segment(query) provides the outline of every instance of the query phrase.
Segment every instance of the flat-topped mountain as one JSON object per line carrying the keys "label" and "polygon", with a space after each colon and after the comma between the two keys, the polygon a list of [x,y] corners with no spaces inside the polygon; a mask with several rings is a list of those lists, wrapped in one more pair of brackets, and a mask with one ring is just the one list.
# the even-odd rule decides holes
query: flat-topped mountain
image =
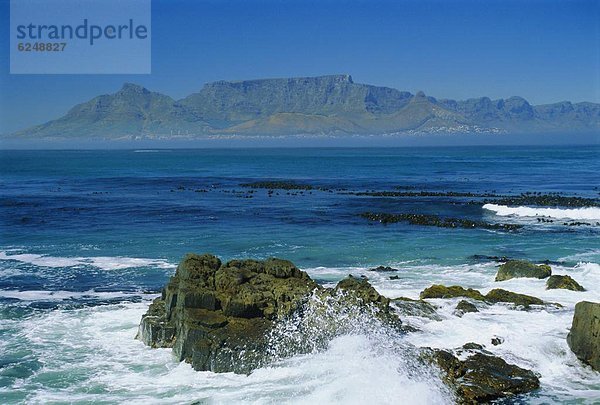
{"label": "flat-topped mountain", "polygon": [[207,84],[198,92],[177,101],[168,96],[148,90],[135,84],[126,84],[117,93],[98,96],[87,102],[74,106],[64,117],[12,134],[16,138],[101,138],[105,139],[174,138],[204,138],[222,135],[230,136],[261,135],[270,136],[293,135],[359,135],[410,133],[523,133],[560,132],[571,133],[600,131],[600,104],[585,102],[575,104],[568,102],[534,106],[521,97],[493,100],[486,97],[458,101],[428,97],[422,91],[415,94],[385,87],[354,83],[350,75],[330,75],[328,76],[238,81],[219,81]]}

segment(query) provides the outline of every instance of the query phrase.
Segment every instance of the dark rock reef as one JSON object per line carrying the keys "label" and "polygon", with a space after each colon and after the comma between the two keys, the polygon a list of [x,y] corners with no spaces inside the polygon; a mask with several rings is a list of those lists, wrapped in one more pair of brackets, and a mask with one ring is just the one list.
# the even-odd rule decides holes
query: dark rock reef
{"label": "dark rock reef", "polygon": [[577,283],[574,279],[567,275],[552,275],[547,279],[546,284],[546,289],[565,289],[575,291],[586,291],[579,283]]}
{"label": "dark rock reef", "polygon": [[461,218],[455,218],[441,217],[436,215],[409,213],[398,214],[365,212],[359,215],[366,219],[384,224],[389,224],[401,222],[406,222],[412,225],[433,226],[445,228],[488,229],[493,230],[514,231],[522,228],[522,225],[514,224],[489,223],[481,221],[477,221]]}
{"label": "dark rock reef", "polygon": [[526,277],[542,279],[551,276],[551,266],[544,264],[540,265],[536,265],[527,261],[519,260],[509,260],[500,266],[496,275],[495,281],[503,281],[520,277]]}
{"label": "dark rock reef", "polygon": [[589,365],[595,370],[600,371],[600,303],[596,303],[585,301],[576,303],[572,326],[567,338],[567,342],[570,348],[580,360]]}

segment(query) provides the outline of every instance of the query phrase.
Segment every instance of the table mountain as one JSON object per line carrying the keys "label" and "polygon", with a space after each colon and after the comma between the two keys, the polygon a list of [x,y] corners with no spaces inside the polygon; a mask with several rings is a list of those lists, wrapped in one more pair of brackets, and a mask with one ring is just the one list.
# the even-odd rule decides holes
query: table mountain
{"label": "table mountain", "polygon": [[600,104],[585,102],[575,104],[567,102],[535,106],[520,97],[496,100],[485,97],[460,101],[428,97],[422,91],[415,94],[390,88],[354,83],[350,75],[331,75],[315,77],[237,81],[219,81],[207,84],[198,92],[177,101],[165,95],[151,91],[134,84],[126,84],[117,93],[98,96],[87,102],[74,106],[64,117],[12,134],[12,138],[28,139],[47,138],[101,138],[105,139],[172,138],[203,138],[215,136],[282,135],[335,135],[417,133],[467,133],[478,132],[497,133],[594,132],[600,130]]}

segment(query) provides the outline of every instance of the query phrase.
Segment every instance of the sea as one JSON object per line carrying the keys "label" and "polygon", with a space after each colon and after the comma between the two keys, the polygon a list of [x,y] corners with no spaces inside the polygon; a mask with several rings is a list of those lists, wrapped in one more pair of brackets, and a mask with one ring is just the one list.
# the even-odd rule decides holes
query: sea
{"label": "sea", "polygon": [[[457,348],[470,341],[510,362],[539,374],[541,390],[502,403],[541,403],[600,404],[600,373],[581,363],[569,349],[566,340],[577,301],[600,301],[600,208],[493,204],[479,195],[557,194],[600,199],[600,146],[483,146],[475,147],[74,150],[1,150],[0,158],[0,404],[119,403],[138,404],[187,403],[402,404],[446,404],[455,400],[441,384],[418,377],[412,347]],[[390,343],[372,328],[334,338],[325,349],[280,360],[246,375],[194,371],[189,364],[177,362],[169,349],[151,349],[135,338],[141,317],[187,252],[212,253],[223,259],[280,257],[290,260],[320,283],[329,287],[348,275],[365,276],[384,296],[418,298],[420,291],[433,284],[459,285],[487,292],[495,287],[530,295],[563,305],[522,310],[503,304],[482,306],[479,312],[457,317],[453,311],[459,299],[432,299],[439,316],[435,319],[406,315],[402,321],[418,329]],[[551,263],[552,273],[572,275],[587,291],[546,290],[545,280],[523,278],[494,282],[501,257]],[[405,222],[384,224],[361,217],[361,213],[423,214],[485,222],[520,224],[518,230],[427,226]],[[295,188],[248,187],[259,182],[303,185]],[[394,274],[368,271],[380,265],[396,268]],[[490,344],[494,337],[503,339],[500,345]],[[405,195],[380,193],[406,191]]]}

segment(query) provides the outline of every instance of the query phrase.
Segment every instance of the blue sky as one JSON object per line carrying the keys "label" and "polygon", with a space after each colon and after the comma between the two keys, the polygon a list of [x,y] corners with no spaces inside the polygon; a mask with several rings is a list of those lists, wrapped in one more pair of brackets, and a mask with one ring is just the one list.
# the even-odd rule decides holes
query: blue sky
{"label": "blue sky", "polygon": [[152,75],[9,75],[9,0],[0,0],[0,26],[2,38],[0,45],[0,133],[10,132],[60,116],[72,106],[100,94],[112,93],[120,88],[123,82],[135,82],[178,99],[198,90],[209,81],[348,73],[358,82],[383,85],[413,92],[420,90],[435,97],[462,99],[481,96],[496,98],[520,95],[535,104],[565,100],[600,102],[600,0],[595,0],[381,1],[290,1],[258,0],[234,1],[152,0]]}

